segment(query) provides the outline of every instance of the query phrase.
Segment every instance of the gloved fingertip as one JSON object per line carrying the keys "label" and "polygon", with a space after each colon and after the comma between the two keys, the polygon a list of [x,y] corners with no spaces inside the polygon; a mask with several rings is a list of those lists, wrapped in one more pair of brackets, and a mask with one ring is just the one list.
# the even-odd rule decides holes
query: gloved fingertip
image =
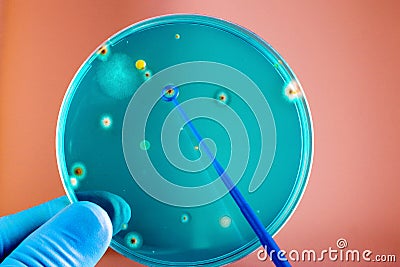
{"label": "gloved fingertip", "polygon": [[[80,220],[74,226],[70,225],[69,229],[73,229],[75,227],[79,228],[83,232],[85,232],[91,235],[91,230],[89,229],[94,229],[96,224],[99,224],[98,229],[94,230],[100,236],[104,237],[104,240],[101,240],[98,236],[97,238],[99,242],[96,243],[109,244],[112,236],[111,228],[112,230],[112,222],[104,209],[100,206],[94,203],[87,201],[82,201],[77,203],[74,203],[63,210],[58,214],[60,217],[63,216],[67,218],[75,218]],[[50,222],[55,219],[53,219],[48,222]],[[79,231],[73,231],[77,233]],[[85,236],[82,233],[81,236]]]}
{"label": "gloved fingertip", "polygon": [[128,203],[122,198],[114,194],[104,191],[88,191],[84,192],[79,192],[76,194],[79,201],[89,201],[94,203],[98,205],[106,211],[110,219],[111,219],[113,231],[113,235],[117,234],[121,230],[122,230],[129,221],[131,217],[131,209]]}
{"label": "gloved fingertip", "polygon": [[48,221],[36,230],[20,243],[3,261],[2,266],[94,266],[104,254],[111,241],[112,235],[112,222],[104,209],[94,203],[86,201],[81,201],[70,205],[63,209]]}

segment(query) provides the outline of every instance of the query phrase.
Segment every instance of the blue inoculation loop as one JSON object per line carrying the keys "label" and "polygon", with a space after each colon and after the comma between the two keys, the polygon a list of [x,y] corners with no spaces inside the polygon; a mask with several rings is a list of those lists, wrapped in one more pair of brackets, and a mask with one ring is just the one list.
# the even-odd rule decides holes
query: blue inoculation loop
{"label": "blue inoculation loop", "polygon": [[[249,224],[257,236],[260,242],[267,252],[272,258],[272,260],[276,266],[287,267],[291,266],[284,255],[281,252],[280,248],[269,233],[267,232],[262,223],[236,186],[235,184],[223,167],[204,143],[202,146],[208,157],[212,160],[212,165],[225,185],[234,200]],[[200,143],[203,139],[200,134],[190,120],[185,111],[180,105],[176,97],[174,97],[171,102],[175,105],[183,119],[185,120],[191,131],[198,141]]]}
{"label": "blue inoculation loop", "polygon": [[[221,126],[228,133],[227,138],[230,145],[228,149],[230,152],[230,160],[226,168],[237,177],[242,177],[246,168],[250,154],[249,147],[249,137],[246,128],[238,114],[232,108],[228,106],[215,112],[218,105],[218,100],[206,97],[197,97],[176,105],[177,99],[171,101],[176,104],[174,108],[166,117],[162,127],[161,138],[164,153],[169,162],[177,168],[187,172],[197,172],[203,170],[211,165],[217,153],[217,146],[212,139],[197,135],[194,126],[193,121],[199,119],[210,120],[215,122]],[[184,127],[189,129],[190,134],[194,135],[200,152],[200,156],[197,160],[192,161],[182,156],[179,147],[179,131]],[[201,114],[198,113],[201,109]],[[235,151],[235,156],[232,152]]]}
{"label": "blue inoculation loop", "polygon": [[[305,95],[297,78],[282,57],[267,43],[253,33],[239,26],[219,19],[202,16],[181,14],[154,18],[132,25],[104,41],[87,59],[73,78],[63,101],[57,125],[57,161],[66,193],[72,202],[78,201],[74,193],[100,189],[114,193],[125,199],[132,209],[133,218],[112,240],[111,247],[121,254],[146,266],[223,266],[250,254],[260,247],[260,243],[274,246],[273,241],[264,232],[263,227],[271,235],[275,235],[285,224],[295,210],[305,190],[312,166],[313,146],[312,119]],[[180,94],[163,95],[162,90],[167,86],[178,89]],[[140,59],[149,64],[147,68],[135,68],[135,62]],[[85,169],[72,169],[75,163],[84,164]],[[253,209],[263,225],[255,219]],[[237,54],[247,60],[238,60]],[[196,138],[192,128],[199,133]],[[181,110],[187,115],[184,120]],[[175,98],[179,105],[172,103]]]}
{"label": "blue inoculation loop", "polygon": [[[122,132],[123,153],[128,167],[133,179],[147,194],[164,203],[181,207],[190,207],[206,205],[219,199],[228,193],[223,182],[219,179],[214,180],[213,184],[208,184],[202,187],[182,187],[168,181],[159,171],[147,154],[140,157],[136,156],[141,153],[136,147],[142,140],[146,139],[146,128],[149,121],[148,119],[154,107],[162,102],[170,102],[178,97],[175,89],[169,94],[162,93],[172,88],[178,89],[185,84],[198,83],[212,84],[228,90],[230,94],[240,97],[250,109],[255,118],[257,125],[252,131],[259,131],[260,137],[260,146],[250,148],[259,151],[260,155],[254,163],[255,170],[249,185],[249,193],[255,192],[265,181],[274,159],[276,146],[276,132],[274,119],[268,103],[260,89],[248,76],[236,69],[229,66],[215,62],[199,61],[194,61],[175,65],[158,72],[148,81],[142,84],[135,92],[126,110]],[[179,106],[174,105],[175,112],[179,112],[179,108],[184,106],[185,112],[189,117],[180,116],[182,125],[176,127],[177,122],[165,127],[166,133],[177,130],[186,124],[188,128],[192,128],[192,124],[187,122],[192,120],[200,114],[221,124],[222,128],[226,128],[231,140],[239,143],[230,147],[235,149],[229,164],[224,167],[232,175],[235,185],[242,178],[242,174],[246,169],[250,147],[244,141],[249,141],[246,130],[240,117],[234,124],[235,112],[229,104],[221,106],[217,99],[210,97],[207,102],[197,98],[188,106],[189,100],[182,102]],[[232,137],[243,127],[244,134],[235,141]],[[178,135],[171,135],[166,142],[161,142],[163,146],[176,139]],[[150,180],[138,171],[146,168],[147,176],[154,177]],[[176,162],[181,153],[173,153],[172,159]],[[187,169],[190,164],[187,160],[188,165],[179,166],[181,170]],[[200,148],[207,158],[208,151]],[[200,143],[201,137],[197,135],[196,140]],[[172,80],[174,85],[170,87],[165,85],[170,85]],[[236,159],[238,163],[234,163],[232,159]],[[209,190],[211,186],[217,190]],[[163,153],[168,154],[165,148]]]}

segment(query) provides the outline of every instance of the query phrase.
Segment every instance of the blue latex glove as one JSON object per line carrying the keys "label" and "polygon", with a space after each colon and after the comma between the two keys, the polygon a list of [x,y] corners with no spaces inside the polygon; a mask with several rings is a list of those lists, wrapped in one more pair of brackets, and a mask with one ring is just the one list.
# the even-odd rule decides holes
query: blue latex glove
{"label": "blue latex glove", "polygon": [[113,194],[105,192],[84,192],[76,194],[80,202],[71,204],[66,197],[61,197],[22,212],[0,218],[0,266],[94,266],[100,259],[105,252],[110,243],[112,235],[120,231],[123,224],[129,221],[131,214],[130,206],[121,198]]}

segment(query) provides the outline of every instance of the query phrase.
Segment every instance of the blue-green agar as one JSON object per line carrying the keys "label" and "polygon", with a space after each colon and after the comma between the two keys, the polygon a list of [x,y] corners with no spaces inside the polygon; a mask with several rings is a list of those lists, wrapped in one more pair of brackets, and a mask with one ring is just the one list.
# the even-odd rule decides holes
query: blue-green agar
{"label": "blue-green agar", "polygon": [[[153,266],[185,266],[189,265],[220,266],[241,258],[258,248],[259,242],[229,195],[207,205],[196,207],[180,207],[167,205],[148,195],[134,180],[126,166],[122,145],[122,131],[125,112],[131,99],[143,84],[153,82],[160,72],[172,66],[192,61],[217,62],[239,70],[255,83],[267,100],[274,118],[275,128],[267,128],[278,136],[273,164],[264,183],[254,192],[248,191],[261,154],[261,141],[267,146],[272,144],[267,139],[263,140],[258,129],[266,125],[259,125],[253,113],[252,102],[227,88],[213,84],[192,83],[179,86],[179,103],[194,99],[207,98],[215,101],[220,92],[226,94],[229,106],[214,105],[217,113],[231,108],[238,114],[248,132],[251,152],[247,167],[238,187],[258,215],[270,234],[274,235],[282,227],[296,207],[306,186],[312,159],[312,125],[307,103],[303,94],[294,101],[289,101],[285,91],[286,86],[297,78],[273,49],[252,33],[237,26],[217,19],[193,15],[178,15],[157,18],[134,25],[112,37],[106,42],[107,52],[104,56],[97,50],[84,64],[73,80],[64,100],[59,119],[57,138],[57,157],[67,193],[72,200],[77,201],[75,192],[91,190],[106,190],[117,194],[126,200],[137,217],[114,236],[111,245],[118,252],[136,261]],[[219,178],[211,167],[195,173],[184,171],[170,164],[164,153],[160,135],[166,117],[174,107],[169,101],[176,99],[178,92],[166,96],[162,91],[166,83],[158,88],[157,97],[165,101],[156,102],[146,122],[146,132],[132,147],[140,157],[149,157],[155,168],[169,182],[184,186],[204,185]],[[192,121],[203,137],[212,139],[217,147],[217,158],[225,168],[232,152],[241,151],[241,147],[230,147],[229,135],[220,125],[207,118],[199,118]],[[199,144],[182,123],[177,121],[181,134],[170,142],[176,142],[187,159],[196,160],[200,153]],[[151,64],[151,80],[146,79],[143,74],[150,69],[138,70],[134,65],[139,56]],[[107,128],[99,127],[99,114],[112,113],[112,131],[105,133]],[[82,167],[83,175],[73,175],[76,166]],[[250,64],[243,64],[237,55],[243,55]],[[71,185],[71,177],[76,177],[78,186]],[[171,77],[170,83],[175,85],[179,82]],[[140,172],[147,176],[148,170],[144,169]],[[197,110],[200,117],[203,110]]]}

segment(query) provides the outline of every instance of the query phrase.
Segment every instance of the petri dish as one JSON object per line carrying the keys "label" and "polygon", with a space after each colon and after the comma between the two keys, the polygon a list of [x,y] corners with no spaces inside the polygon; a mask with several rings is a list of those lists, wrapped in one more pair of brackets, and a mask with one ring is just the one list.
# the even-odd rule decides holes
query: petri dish
{"label": "petri dish", "polygon": [[151,266],[219,266],[242,258],[260,246],[254,233],[229,194],[213,164],[216,159],[232,179],[270,234],[274,235],[280,230],[298,205],[307,184],[313,157],[313,138],[311,114],[299,81],[284,59],[267,43],[250,31],[227,21],[199,15],[182,14],[157,17],[134,24],[106,40],[87,58],[74,77],[66,93],[59,114],[56,145],[58,166],[66,193],[72,202],[78,201],[75,192],[97,190],[112,192],[124,198],[131,207],[132,218],[112,240],[111,247],[121,254],[135,261]]}

